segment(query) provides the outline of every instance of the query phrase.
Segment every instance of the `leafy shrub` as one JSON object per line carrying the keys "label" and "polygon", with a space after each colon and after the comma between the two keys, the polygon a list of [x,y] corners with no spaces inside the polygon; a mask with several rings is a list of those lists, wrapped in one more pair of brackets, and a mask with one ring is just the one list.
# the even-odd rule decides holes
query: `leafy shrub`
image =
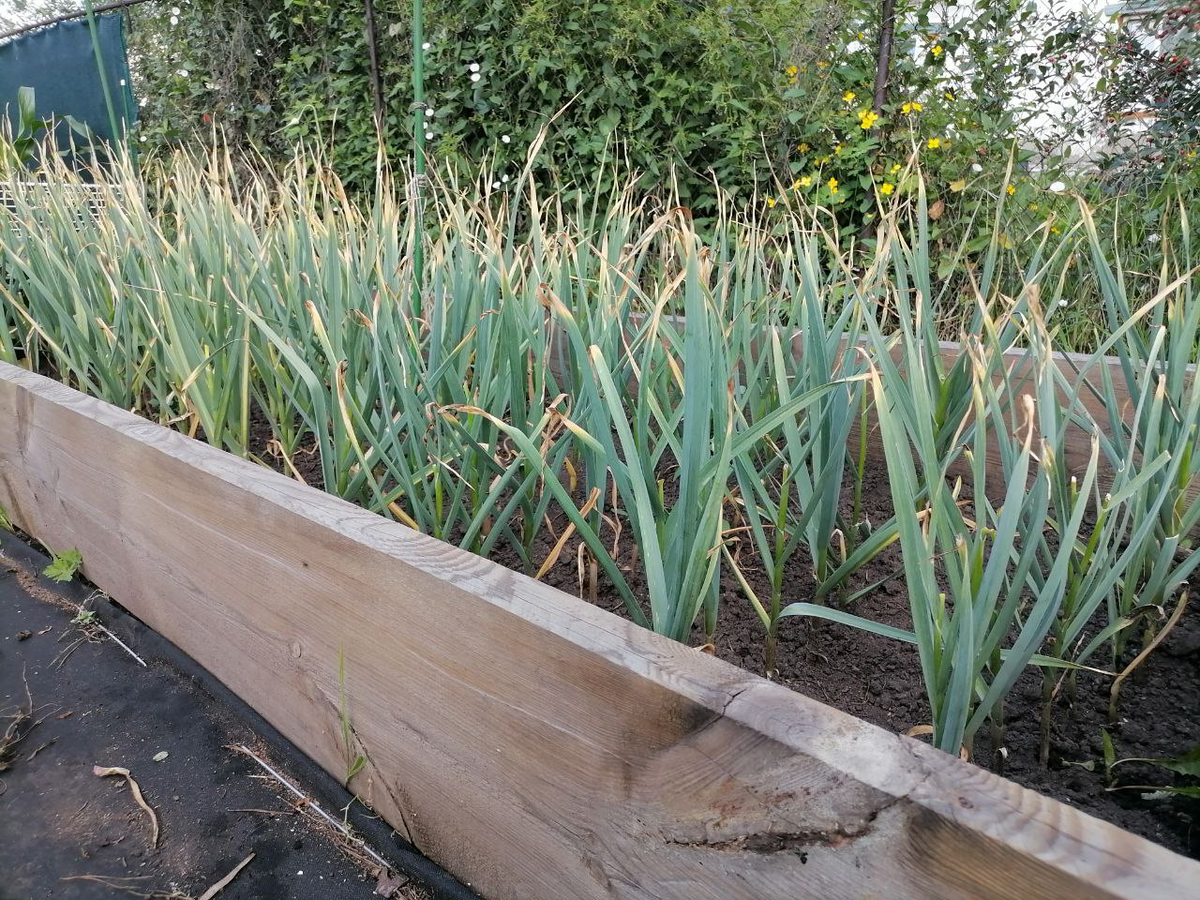
{"label": "leafy shrub", "polygon": [[1120,27],[1102,47],[1099,57],[1107,77],[1103,81],[1102,108],[1110,123],[1106,133],[1115,150],[1104,162],[1108,168],[1118,170],[1127,178],[1161,180],[1172,175],[1177,160],[1195,160],[1200,149],[1200,62],[1200,3],[1165,2],[1134,7],[1120,21]]}
{"label": "leafy shrub", "polygon": [[134,19],[129,38],[130,67],[139,104],[139,145],[148,150],[182,142],[218,127],[228,140],[284,150],[277,143],[279,105],[273,68],[276,51],[266,31],[266,8],[245,0],[157,0],[132,9]]}
{"label": "leafy shrub", "polygon": [[[743,197],[770,178],[763,147],[776,145],[784,114],[782,63],[809,20],[823,16],[823,7],[790,0],[763,0],[734,4],[713,0],[685,3],[675,0],[470,0],[454,3],[438,0],[426,5],[426,75],[432,155],[478,164],[494,160],[498,173],[524,163],[527,147],[545,123],[565,108],[542,152],[540,165],[562,179],[590,182],[621,153],[648,187],[665,184],[675,171],[682,199],[703,214],[715,205],[714,179]],[[334,162],[351,184],[369,184],[374,172],[375,141],[362,7],[329,0],[288,0],[271,17],[273,37],[287,50],[278,66],[287,140],[324,138],[335,131]],[[385,130],[394,146],[405,146],[410,119],[409,3],[387,0],[375,6],[386,110]]]}
{"label": "leafy shrub", "polygon": [[[1047,129],[1040,120],[1047,95],[1064,90],[1080,61],[1053,51],[1053,45],[1031,42],[1030,35],[1050,26],[1032,4],[962,11],[953,21],[931,21],[938,4],[924,0],[897,3],[894,49],[884,94],[875,102],[877,50],[881,28],[877,3],[854,1],[830,49],[814,57],[794,59],[787,70],[793,84],[785,96],[796,105],[788,114],[792,143],[787,161],[792,190],[804,190],[838,213],[839,226],[853,231],[875,218],[882,198],[915,190],[916,180],[905,164],[920,149],[934,205],[940,199],[942,211],[972,218],[996,199],[964,191],[970,183],[986,184],[992,189],[1006,189],[1010,149],[1019,142],[1017,177],[1013,184],[1016,201],[1035,202],[1021,186],[1023,170],[1034,162],[1042,173],[1057,171],[1057,147],[1069,131],[1061,121]],[[935,232],[959,218],[951,214]]]}

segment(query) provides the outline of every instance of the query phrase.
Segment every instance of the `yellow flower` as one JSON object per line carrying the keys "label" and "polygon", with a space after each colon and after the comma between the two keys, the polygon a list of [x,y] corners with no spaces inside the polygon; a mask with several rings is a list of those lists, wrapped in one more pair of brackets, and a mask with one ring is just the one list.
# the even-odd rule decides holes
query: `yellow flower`
{"label": "yellow flower", "polygon": [[943,53],[943,49],[941,45],[937,44],[932,48],[931,53],[935,58],[939,57]]}
{"label": "yellow flower", "polygon": [[868,110],[862,110],[860,113],[860,126],[862,130],[870,130],[878,118],[878,116],[874,111]]}
{"label": "yellow flower", "polygon": [[826,164],[831,160],[831,156],[827,155],[818,160],[818,165],[822,165]]}
{"label": "yellow flower", "polygon": [[1061,233],[1060,229],[1055,226],[1051,226],[1051,232],[1057,235]]}
{"label": "yellow flower", "polygon": [[914,101],[903,103],[901,110],[904,115],[909,115],[915,112],[919,112],[923,110],[923,106],[920,102]]}
{"label": "yellow flower", "polygon": [[1186,155],[1188,159],[1196,159],[1198,154],[1196,150],[1190,150]]}
{"label": "yellow flower", "polygon": [[839,154],[842,152],[844,145],[839,142],[835,147],[835,154]]}
{"label": "yellow flower", "polygon": [[785,71],[787,75],[794,78],[798,74],[799,70],[798,66],[793,64],[788,67]]}
{"label": "yellow flower", "polygon": [[766,201],[768,208],[773,208],[776,204],[776,199],[772,197],[768,197]]}
{"label": "yellow flower", "polygon": [[951,101],[955,100],[956,97],[953,91],[948,90],[943,92],[944,99]]}
{"label": "yellow flower", "polygon": [[807,153],[811,147],[806,143],[802,143],[797,146],[798,151],[802,153]]}
{"label": "yellow flower", "polygon": [[851,91],[846,91],[843,95],[843,101],[847,103],[852,103],[856,98],[855,92]]}
{"label": "yellow flower", "polygon": [[1030,211],[1036,211],[1039,209],[1039,205],[1036,203],[1031,203],[1028,207]]}
{"label": "yellow flower", "polygon": [[936,137],[931,137],[927,142],[927,147],[930,149],[938,149],[941,145],[940,138]]}
{"label": "yellow flower", "polygon": [[823,69],[827,67],[827,63],[824,61],[818,61],[817,65],[819,69]]}
{"label": "yellow flower", "polygon": [[806,188],[810,186],[812,182],[811,176],[804,175],[796,183],[799,188]]}
{"label": "yellow flower", "polygon": [[891,182],[886,182],[881,185],[880,190],[881,193],[886,196],[891,194],[894,190],[894,186]]}
{"label": "yellow flower", "polygon": [[838,182],[835,177],[831,177],[827,183],[831,193],[836,194],[838,193]]}
{"label": "yellow flower", "polygon": [[1014,185],[1010,183],[1006,188],[1006,191],[1009,196],[1015,195],[1016,189]]}
{"label": "yellow flower", "polygon": [[902,167],[900,163],[896,163],[890,168],[890,173],[894,174],[900,171]]}

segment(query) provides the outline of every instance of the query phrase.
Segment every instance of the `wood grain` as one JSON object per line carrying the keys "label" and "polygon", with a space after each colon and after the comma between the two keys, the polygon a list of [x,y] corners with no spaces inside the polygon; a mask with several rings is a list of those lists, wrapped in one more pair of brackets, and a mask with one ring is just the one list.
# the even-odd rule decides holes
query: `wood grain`
{"label": "wood grain", "polygon": [[371,760],[351,786],[415,845],[492,900],[651,898],[689,900],[928,898],[1178,898],[1198,896],[1200,865],[915,741],[894,735],[645,630],[539,583],[28,372],[0,363],[0,500],[22,527],[53,547],[79,547],[90,579],[201,663],[337,778],[347,770],[338,717],[338,656],[341,651],[356,748]]}

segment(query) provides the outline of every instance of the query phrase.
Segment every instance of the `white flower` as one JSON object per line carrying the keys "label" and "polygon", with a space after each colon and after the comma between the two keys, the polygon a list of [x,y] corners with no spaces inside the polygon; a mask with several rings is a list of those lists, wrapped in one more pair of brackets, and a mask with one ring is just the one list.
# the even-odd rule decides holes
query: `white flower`
{"label": "white flower", "polygon": [[177,71],[177,74],[181,77],[186,78],[189,76],[189,72],[186,68],[182,68]]}
{"label": "white flower", "polygon": [[177,15],[172,15],[169,21],[172,26],[178,25],[179,20]]}
{"label": "white flower", "polygon": [[478,72],[471,74],[470,78],[472,82],[477,82],[481,80],[481,75]]}
{"label": "white flower", "polygon": [[425,42],[421,45],[423,50],[428,50],[431,48],[431,44],[429,42]]}
{"label": "white flower", "polygon": [[481,69],[480,64],[472,62],[469,66],[469,71],[474,73],[478,73]]}
{"label": "white flower", "polygon": [[1066,189],[1066,185],[1061,181],[1055,181],[1049,186],[1048,190],[1057,193],[1063,193]]}
{"label": "white flower", "polygon": [[854,53],[859,51],[863,49],[864,45],[860,42],[856,40],[847,45],[845,49],[849,53]]}
{"label": "white flower", "polygon": [[173,6],[170,11],[172,16],[176,17],[180,15],[180,8],[177,6]]}
{"label": "white flower", "polygon": [[1063,308],[1064,308],[1068,305],[1068,301],[1064,298],[1058,301],[1058,305]]}
{"label": "white flower", "polygon": [[144,142],[143,143],[147,141],[147,137],[144,134],[139,137],[140,142]]}
{"label": "white flower", "polygon": [[983,171],[982,165],[978,163],[974,163],[971,167],[971,170],[976,173],[979,173]]}
{"label": "white flower", "polygon": [[147,97],[143,97],[139,99],[139,104],[138,102],[139,107],[145,107],[147,103]]}
{"label": "white flower", "polygon": [[425,113],[425,117],[430,118],[435,115],[435,111],[431,108],[426,108]]}
{"label": "white flower", "polygon": [[498,181],[494,181],[492,184],[492,188],[495,189],[500,189],[501,185],[502,184]]}
{"label": "white flower", "polygon": [[255,57],[259,57],[263,56],[261,48],[256,48],[254,52]]}
{"label": "white flower", "polygon": [[1157,242],[1161,240],[1160,235],[1156,233],[1151,234],[1147,237],[1147,241],[1152,243]]}
{"label": "white flower", "polygon": [[434,137],[434,133],[431,131],[427,131],[425,134],[425,138],[428,140],[432,140]]}
{"label": "white flower", "polygon": [[505,144],[511,143],[511,136],[506,134],[501,137],[501,141]]}
{"label": "white flower", "polygon": [[502,176],[501,181],[506,184],[509,180],[509,175],[506,174]]}

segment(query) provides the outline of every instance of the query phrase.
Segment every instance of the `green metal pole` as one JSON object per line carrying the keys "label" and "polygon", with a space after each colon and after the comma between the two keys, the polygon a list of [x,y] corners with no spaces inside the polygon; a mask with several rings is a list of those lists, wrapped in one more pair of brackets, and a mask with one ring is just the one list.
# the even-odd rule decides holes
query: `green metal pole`
{"label": "green metal pole", "polygon": [[414,171],[414,187],[410,200],[413,204],[414,226],[413,265],[414,291],[413,301],[414,315],[419,317],[422,313],[422,293],[424,285],[424,265],[423,192],[426,170],[425,116],[424,67],[423,0],[413,0],[412,48],[413,52],[413,123],[415,148]]}
{"label": "green metal pole", "polygon": [[103,59],[102,53],[99,45],[98,30],[92,0],[85,0],[85,5],[94,54],[106,105],[114,147],[119,146],[122,135],[119,133],[115,111]]}

